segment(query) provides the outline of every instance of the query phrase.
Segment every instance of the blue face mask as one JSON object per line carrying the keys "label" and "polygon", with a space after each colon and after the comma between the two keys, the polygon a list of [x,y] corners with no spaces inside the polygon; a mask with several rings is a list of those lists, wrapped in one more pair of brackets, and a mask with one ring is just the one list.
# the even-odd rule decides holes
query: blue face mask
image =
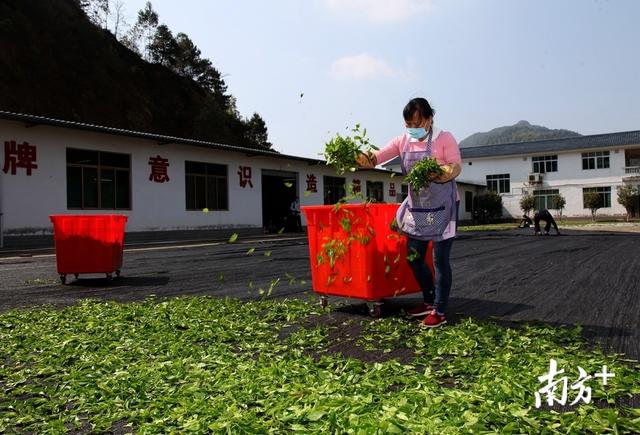
{"label": "blue face mask", "polygon": [[420,139],[426,136],[426,131],[424,127],[420,127],[422,128],[407,128],[407,131],[411,138],[418,139]]}

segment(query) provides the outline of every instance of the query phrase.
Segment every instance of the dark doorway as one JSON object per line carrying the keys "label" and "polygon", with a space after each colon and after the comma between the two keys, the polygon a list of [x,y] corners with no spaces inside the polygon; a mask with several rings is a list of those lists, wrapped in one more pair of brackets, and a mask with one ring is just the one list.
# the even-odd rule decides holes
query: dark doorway
{"label": "dark doorway", "polygon": [[384,202],[384,195],[383,190],[384,192],[383,182],[377,182],[367,181],[366,185],[367,193],[367,199],[373,202],[380,203]]}
{"label": "dark doorway", "polygon": [[290,208],[296,197],[298,191],[297,182],[297,174],[289,172],[262,170],[262,214],[263,226],[266,232],[273,233],[277,233],[283,231],[295,231],[295,221],[292,217]]}
{"label": "dark doorway", "polygon": [[324,192],[324,205],[332,205],[337,203],[346,196],[346,188],[345,190],[346,179],[341,177],[323,176]]}

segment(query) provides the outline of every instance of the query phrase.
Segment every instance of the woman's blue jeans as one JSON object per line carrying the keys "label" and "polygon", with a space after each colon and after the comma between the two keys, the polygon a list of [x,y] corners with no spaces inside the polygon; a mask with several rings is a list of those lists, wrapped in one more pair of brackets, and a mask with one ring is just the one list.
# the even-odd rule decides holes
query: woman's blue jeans
{"label": "woman's blue jeans", "polygon": [[433,260],[435,272],[435,284],[430,270],[425,261],[426,251],[430,242],[411,238],[408,238],[407,248],[408,250],[409,263],[413,271],[415,277],[423,293],[424,302],[435,306],[437,312],[444,313],[447,307],[450,291],[452,284],[452,272],[450,262],[450,253],[454,238],[450,238],[439,242],[433,242]]}

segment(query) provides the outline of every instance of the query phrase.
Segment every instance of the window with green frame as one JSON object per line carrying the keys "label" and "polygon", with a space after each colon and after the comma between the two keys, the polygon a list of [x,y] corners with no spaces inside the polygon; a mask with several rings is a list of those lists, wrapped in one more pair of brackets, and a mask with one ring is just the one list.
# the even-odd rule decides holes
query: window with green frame
{"label": "window with green frame", "polygon": [[552,197],[559,194],[559,189],[541,189],[539,190],[534,190],[533,194],[535,202],[534,209],[537,210],[548,209],[552,209]]}
{"label": "window with green frame", "polygon": [[510,174],[491,174],[486,176],[487,189],[499,193],[510,193]]}
{"label": "window with green frame", "polygon": [[558,155],[549,155],[547,156],[538,156],[532,157],[532,173],[539,173],[558,172]]}
{"label": "window with green frame", "polygon": [[130,155],[126,154],[80,149],[66,148],[67,176],[67,209],[131,209],[131,195],[130,182],[131,162]]}
{"label": "window with green frame", "polygon": [[610,168],[610,155],[609,151],[598,151],[592,152],[582,153],[582,169],[584,170],[601,169]]}
{"label": "window with green frame", "polygon": [[600,197],[600,208],[607,208],[611,207],[611,186],[600,186],[602,187],[583,188],[583,208],[586,208],[584,195],[589,192],[593,192],[597,193]]}
{"label": "window with green frame", "polygon": [[210,210],[228,210],[228,185],[227,166],[225,165],[200,162],[185,161],[186,210],[201,210],[206,208]]}

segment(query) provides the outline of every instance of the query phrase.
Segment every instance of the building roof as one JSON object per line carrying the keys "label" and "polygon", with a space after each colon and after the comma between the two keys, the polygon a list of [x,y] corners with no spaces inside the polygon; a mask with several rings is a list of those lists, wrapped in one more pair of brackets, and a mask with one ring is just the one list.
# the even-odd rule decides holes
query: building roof
{"label": "building roof", "polygon": [[465,180],[462,178],[457,177],[455,181],[457,185],[465,185],[482,187],[486,188],[486,181],[485,183],[474,181]]}
{"label": "building roof", "polygon": [[[0,110],[0,119],[22,122],[30,126],[44,125],[82,130],[148,140],[154,141],[161,145],[176,144],[182,144],[203,147],[218,150],[244,153],[250,156],[262,156],[282,159],[302,161],[309,163],[309,165],[324,165],[327,163],[323,160],[283,154],[276,151],[270,150],[262,150],[251,148],[205,141],[129,130],[52,118],[42,116],[23,114],[5,111]],[[394,172],[381,169],[366,169],[369,171],[389,173]]]}
{"label": "building roof", "polygon": [[382,164],[382,166],[386,167],[396,165],[401,165],[401,160],[399,156],[398,156]]}
{"label": "building roof", "polygon": [[551,152],[560,152],[580,149],[605,148],[628,145],[636,145],[640,144],[640,130],[631,131],[593,135],[534,141],[515,143],[510,143],[461,148],[461,154],[463,159],[467,159],[483,157],[490,157],[546,153]]}
{"label": "building roof", "polygon": [[[569,151],[578,149],[605,148],[628,145],[636,145],[640,144],[640,130],[632,131],[573,137],[565,138],[490,145],[461,148],[460,150],[463,159],[468,159],[484,157],[492,157],[518,155],[526,155],[553,152]],[[400,164],[400,159],[397,157],[382,165],[386,167]]]}

